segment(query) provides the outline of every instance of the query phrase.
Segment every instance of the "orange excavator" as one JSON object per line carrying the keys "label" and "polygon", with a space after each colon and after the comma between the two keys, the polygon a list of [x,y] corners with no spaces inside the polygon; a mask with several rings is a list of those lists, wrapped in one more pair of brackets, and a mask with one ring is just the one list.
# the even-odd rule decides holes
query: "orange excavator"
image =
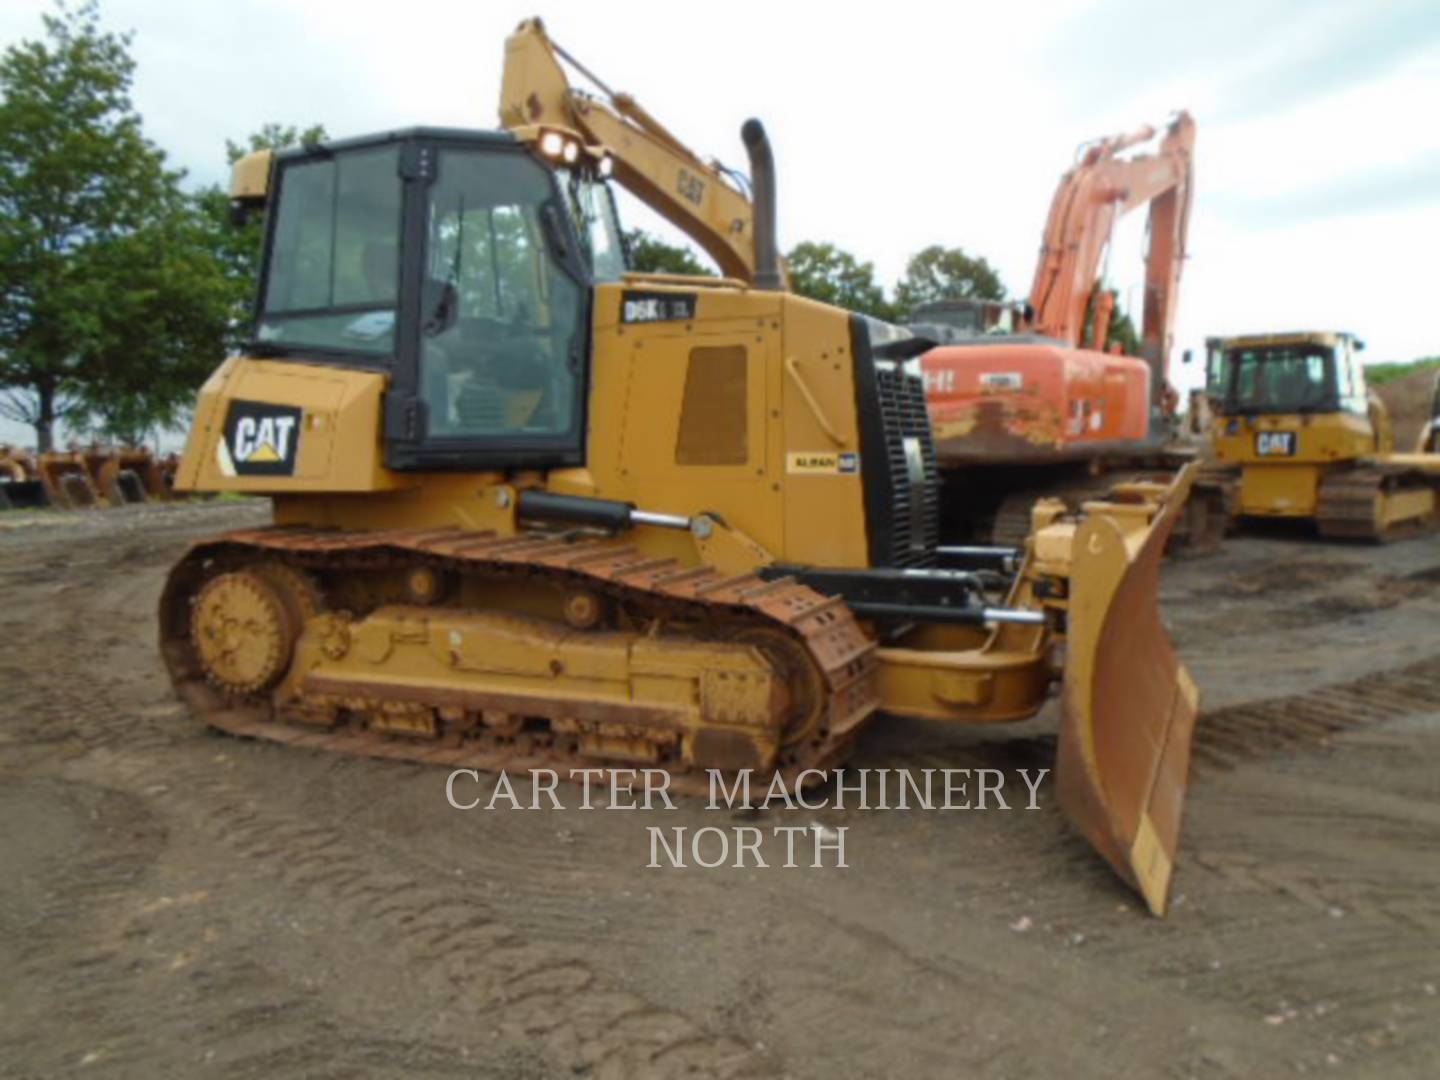
{"label": "orange excavator", "polygon": [[[1194,450],[1176,445],[1177,394],[1166,380],[1192,199],[1195,122],[1182,111],[1171,120],[1153,153],[1126,154],[1158,136],[1153,126],[1083,146],[1076,164],[1063,175],[1052,203],[1028,302],[941,301],[915,309],[909,320],[916,330],[941,344],[923,357],[929,409],[946,488],[941,506],[950,524],[982,540],[1011,544],[1024,535],[1034,500],[1049,495],[1075,505],[1143,472],[1172,471],[1195,457]],[[1117,219],[1146,204],[1149,208],[1141,357],[1124,356],[1108,339],[1116,294],[1100,286],[1101,267]],[[1215,546],[1224,532],[1227,492],[1221,482],[1200,480],[1193,490],[1177,540],[1194,550]]]}

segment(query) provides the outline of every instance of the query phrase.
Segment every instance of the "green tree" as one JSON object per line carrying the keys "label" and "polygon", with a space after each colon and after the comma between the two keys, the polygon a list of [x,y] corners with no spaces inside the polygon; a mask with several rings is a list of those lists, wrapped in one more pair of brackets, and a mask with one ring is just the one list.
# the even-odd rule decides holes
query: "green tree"
{"label": "green tree", "polygon": [[829,243],[801,242],[786,255],[790,289],[797,294],[853,311],[888,320],[894,317],[894,309],[885,297],[883,287],[876,282],[873,263],[865,262]]}
{"label": "green tree", "polygon": [[716,276],[701,263],[689,247],[672,245],[640,228],[625,230],[625,246],[628,253],[628,267],[633,271],[651,273],[665,273],[706,276]]}
{"label": "green tree", "polygon": [[0,58],[0,413],[34,426],[39,449],[50,449],[58,419],[99,417],[92,427],[138,432],[171,421],[218,355],[225,322],[223,277],[204,249],[194,204],[180,189],[181,173],[166,168],[164,153],[145,138],[129,95],[134,69],[129,35],[103,31],[94,2],[43,17],[45,38],[11,45]]}
{"label": "green tree", "polygon": [[221,358],[232,288],[213,252],[207,222],[188,199],[185,205],[163,218],[91,249],[85,271],[110,289],[106,295],[93,298],[94,307],[102,309],[103,347],[76,380],[71,422],[78,429],[129,445],[138,445],[151,430],[173,426],[192,403],[196,389]]}
{"label": "green tree", "polygon": [[1118,345],[1123,353],[1130,356],[1141,356],[1142,344],[1140,335],[1129,315],[1117,309],[1112,315],[1107,338],[1107,348]]}
{"label": "green tree", "polygon": [[1007,292],[998,274],[983,257],[969,255],[962,249],[930,245],[908,260],[905,273],[896,290],[895,305],[900,312],[907,314],[920,304],[932,301],[950,299],[970,299],[1003,300]]}

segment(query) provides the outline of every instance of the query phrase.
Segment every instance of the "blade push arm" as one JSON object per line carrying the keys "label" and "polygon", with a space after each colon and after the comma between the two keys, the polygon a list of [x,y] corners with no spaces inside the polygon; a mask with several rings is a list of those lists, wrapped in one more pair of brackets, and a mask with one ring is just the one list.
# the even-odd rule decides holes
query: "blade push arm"
{"label": "blade push arm", "polygon": [[[718,163],[705,163],[629,95],[613,91],[549,39],[539,18],[524,21],[507,40],[500,104],[500,123],[510,129],[547,124],[569,127],[612,152],[616,180],[693,240],[717,263],[723,275],[749,283],[754,279],[756,264],[751,201]],[[562,59],[592,81],[603,96],[595,96],[571,87]]]}

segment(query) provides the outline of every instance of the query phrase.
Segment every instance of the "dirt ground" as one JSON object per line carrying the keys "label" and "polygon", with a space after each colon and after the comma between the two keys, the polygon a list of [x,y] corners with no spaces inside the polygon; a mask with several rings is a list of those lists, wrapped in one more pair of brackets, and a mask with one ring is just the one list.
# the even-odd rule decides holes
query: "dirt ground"
{"label": "dirt ground", "polygon": [[[1154,920],[1062,822],[1047,782],[1035,812],[775,811],[755,821],[846,826],[847,869],[648,869],[647,814],[450,809],[442,769],[332,757],[207,733],[173,700],[154,648],[154,611],[164,571],[190,538],[260,521],[263,505],[233,503],[0,520],[0,1077],[323,1076],[1170,1077],[1433,1076],[1440,1045],[1440,545],[1433,535],[1382,548],[1329,545],[1285,535],[1234,539],[1220,557],[1168,565],[1165,613],[1205,699],[1171,916]],[[880,719],[863,739],[852,766],[1012,768],[1048,765],[1054,746],[1044,721],[990,732]],[[687,800],[663,824],[709,826],[730,817]]]}

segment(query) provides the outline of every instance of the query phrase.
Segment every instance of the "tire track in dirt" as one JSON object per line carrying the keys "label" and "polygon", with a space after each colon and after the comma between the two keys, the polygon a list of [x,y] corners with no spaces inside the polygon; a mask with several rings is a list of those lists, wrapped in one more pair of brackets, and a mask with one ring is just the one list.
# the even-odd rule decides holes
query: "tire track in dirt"
{"label": "tire track in dirt", "polygon": [[[167,808],[251,866],[246,875],[260,877],[281,906],[307,912],[322,910],[336,926],[365,926],[367,937],[379,936],[381,945],[367,949],[362,965],[372,980],[381,971],[427,1001],[435,1013],[450,1017],[444,1031],[458,1040],[480,1024],[513,1045],[529,1044],[559,1067],[599,1077],[692,1076],[759,1077],[774,1072],[765,1058],[747,1045],[605,981],[579,950],[537,944],[510,927],[483,901],[472,881],[416,877],[403,862],[387,859],[377,867],[373,853],[358,848],[334,828],[291,817],[242,781],[223,773],[208,776],[198,799],[186,791],[167,798]],[[124,787],[144,789],[176,769],[159,754],[139,758],[98,748],[86,758],[86,770],[96,769]]]}
{"label": "tire track in dirt", "polygon": [[[486,838],[486,855],[502,857],[486,874],[510,894],[495,899],[473,879],[441,877],[440,851],[405,853],[402,840],[339,818],[351,804],[337,801],[334,814],[308,814],[264,775],[274,752],[295,763],[296,750],[267,750],[206,736],[144,678],[112,688],[113,670],[87,684],[57,678],[54,640],[47,646],[29,641],[6,673],[25,710],[57,703],[45,723],[24,721],[25,741],[49,735],[48,755],[70,754],[66,774],[149,793],[203,769],[203,789],[159,792],[152,805],[188,843],[210,848],[225,871],[262,880],[250,893],[311,920],[329,915],[331,940],[359,939],[341,973],[375,970],[413,1009],[452,1014],[422,1038],[395,1038],[405,1015],[368,1025],[332,1014],[334,990],[311,996],[262,966],[235,960],[186,978],[189,991],[214,1001],[178,1009],[174,1018],[118,1009],[116,1003],[146,985],[103,934],[74,958],[75,1022],[115,1036],[117,1051],[84,1071],[197,1071],[200,1063],[160,1058],[159,1047],[198,1039],[221,1046],[215,1062],[240,1075],[306,1075],[333,1071],[398,1075],[474,1072],[456,1051],[465,1042],[535,1042],[546,1063],[516,1062],[513,1075],[547,1075],[568,1063],[592,1074],[634,1075],[679,1073],[690,1055],[710,1064],[731,1045],[700,1026],[633,994],[579,942],[593,931],[572,891],[613,887],[623,876],[583,843],[527,844],[522,831]],[[1137,904],[1052,810],[1041,815],[982,815],[943,827],[985,831],[994,842],[1004,876],[964,878],[964,858],[925,817],[890,834],[925,853],[927,873],[968,890],[966,918],[992,921],[998,935],[1022,911],[1034,919],[1027,946],[1043,933],[1093,955],[1098,964],[1253,1015],[1257,1027],[1279,1015],[1277,1034],[1300,1036],[1353,1060],[1421,1076],[1437,1043],[1396,1010],[1422,994],[1435,910],[1415,904],[1428,883],[1322,859],[1264,831],[1220,845],[1186,843],[1178,885],[1184,897],[1169,926],[1136,917]],[[1313,748],[1332,735],[1431,710],[1412,688],[1371,694],[1372,712],[1325,712],[1330,689],[1251,705],[1310,701],[1302,713],[1221,709],[1206,715],[1197,740],[1197,789],[1236,819],[1346,824],[1425,859],[1428,822],[1407,821],[1402,801],[1376,808],[1358,797],[1337,808],[1294,790],[1266,799],[1233,781],[1242,762]],[[67,602],[60,635],[102,670],[131,633],[150,635],[150,570],[134,585],[104,585],[107,568],[86,562],[67,581],[99,582],[98,605],[82,616]],[[871,747],[863,764],[950,767],[1052,766],[1053,743],[1043,737],[955,749]],[[55,901],[54,924],[80,934],[107,909],[134,899],[141,864],[126,863]],[[866,991],[837,985],[815,969],[812,996],[776,1010],[819,1028],[843,1014],[865,1019],[866,1009],[835,1013],[828,1004]],[[375,762],[373,771],[333,774],[325,760],[304,755],[285,777],[315,784],[404,782],[416,769]],[[612,1049],[629,1024],[646,1046],[669,1046],[668,1056],[632,1059]],[[1001,1048],[992,1072],[1024,1072],[1029,1044]],[[770,1063],[742,1045],[728,1066],[744,1076],[764,1072]],[[76,1063],[37,1055],[31,1042],[29,1061],[49,1076]],[[936,1032],[929,1015],[900,1018],[921,1039]],[[719,900],[675,917],[702,919],[726,908]],[[49,948],[29,941],[28,964],[42,965]],[[233,773],[209,767],[220,754],[237,760]],[[0,1042],[0,1060],[11,1057],[26,1044]],[[1212,745],[1204,731],[1212,715],[1222,716]],[[103,992],[89,993],[83,981],[96,972]],[[855,955],[877,961],[879,945]]]}
{"label": "tire track in dirt", "polygon": [[[1407,1062],[1424,1063],[1440,1044],[1440,965],[1432,944],[1440,930],[1440,869],[1432,859],[1440,822],[1432,789],[1397,794],[1369,785],[1370,776],[1337,776],[1332,755],[1306,754],[1318,746],[1408,719],[1440,714],[1440,656],[1300,693],[1209,711],[1197,723],[1194,800],[1207,805],[1207,841],[1184,840],[1170,922],[1135,920],[1139,905],[1060,819],[1048,780],[1041,792],[1043,815],[1003,815],[1000,830],[982,813],[962,827],[995,833],[988,842],[1005,846],[1005,878],[971,887],[962,862],[937,856],[935,873],[964,883],[974,914],[1059,942],[1113,969],[1252,1015],[1256,1023],[1302,1036],[1313,1064],[1358,1062],[1403,1074]],[[1053,764],[1051,739],[1029,736],[1006,742],[973,741],[877,751],[878,764],[891,766],[1016,768]],[[1262,782],[1231,782],[1238,766],[1263,759],[1275,763]],[[1219,817],[1236,822],[1231,855],[1210,847]],[[1379,850],[1374,867],[1346,855],[1352,843]],[[1411,852],[1413,866],[1396,872],[1395,852]],[[1398,732],[1379,745],[1399,748],[1408,737]],[[1269,895],[1276,903],[1257,910],[1254,897]],[[1256,820],[1268,824],[1264,833],[1245,826]]]}
{"label": "tire track in dirt", "polygon": [[1197,722],[1193,751],[1196,764],[1203,769],[1223,772],[1234,768],[1238,762],[1270,754],[1288,752],[1324,743],[1332,736],[1349,729],[1440,710],[1440,654],[1397,668],[1368,674],[1349,681],[1327,685],[1298,694],[1260,700],[1202,712]]}
{"label": "tire track in dirt", "polygon": [[[87,1076],[186,1075],[207,1067],[235,1076],[308,1076],[363,1067],[377,1075],[407,1076],[418,1059],[435,1075],[476,1075],[476,1070],[452,1053],[414,1043],[402,1045],[341,1032],[317,1001],[280,988],[259,966],[241,961],[218,972],[176,953],[161,920],[196,899],[165,897],[142,906],[138,901],[170,841],[168,830],[141,797],[115,788],[70,785],[55,778],[11,780],[6,793],[10,801],[41,797],[67,826],[65,843],[82,849],[44,852],[7,842],[9,870],[32,883],[29,901],[2,907],[13,924],[5,926],[6,989],[45,987],[44,997],[18,993],[5,1004],[6,1024],[0,1027],[0,1062],[23,1062],[30,1075],[50,1077],[82,1072]],[[172,1006],[157,1011],[148,1005],[154,999],[167,999]],[[21,1076],[6,1065],[0,1073]]]}
{"label": "tire track in dirt", "polygon": [[[535,1045],[556,1066],[594,1076],[758,1076],[772,1073],[766,1060],[746,1045],[603,980],[577,949],[536,945],[494,917],[470,882],[422,880],[401,860],[378,861],[333,828],[290,816],[283,801],[257,799],[257,791],[208,768],[198,791],[175,780],[196,770],[196,754],[223,759],[226,745],[207,736],[156,689],[158,664],[146,649],[147,667],[131,685],[113,686],[114,679],[72,679],[56,685],[54,645],[29,639],[10,651],[5,664],[15,719],[2,734],[12,744],[47,755],[63,750],[58,766],[71,779],[154,795],[161,813],[240,859],[245,874],[265,878],[280,907],[328,911],[336,926],[364,926],[367,939],[383,933],[384,945],[365,954],[364,967],[387,967],[398,985],[417,986],[437,1013],[450,1016],[446,1029],[457,1045],[475,1040],[477,1025],[515,1046]],[[57,603],[57,637],[73,655],[87,654],[91,671],[132,658],[136,643],[126,634],[153,606],[154,583],[147,574],[118,575],[102,561],[82,560],[65,568],[63,591],[90,590],[86,604]],[[299,998],[230,1013],[217,1032],[236,1047],[224,1055],[231,1067],[250,1074],[301,1073],[335,1058],[314,1049],[316,1015]],[[105,955],[72,997],[84,1018],[133,992],[133,975]],[[104,1060],[119,1068],[142,1061],[161,1033],[91,1019],[94,1037],[104,1043]],[[38,978],[57,942],[48,938],[30,943],[28,975]],[[102,880],[98,888],[112,898],[124,895],[128,882]],[[533,868],[542,878],[564,858],[541,855]],[[245,987],[247,979],[230,967],[226,977]],[[359,1056],[385,1058],[379,1043]]]}

